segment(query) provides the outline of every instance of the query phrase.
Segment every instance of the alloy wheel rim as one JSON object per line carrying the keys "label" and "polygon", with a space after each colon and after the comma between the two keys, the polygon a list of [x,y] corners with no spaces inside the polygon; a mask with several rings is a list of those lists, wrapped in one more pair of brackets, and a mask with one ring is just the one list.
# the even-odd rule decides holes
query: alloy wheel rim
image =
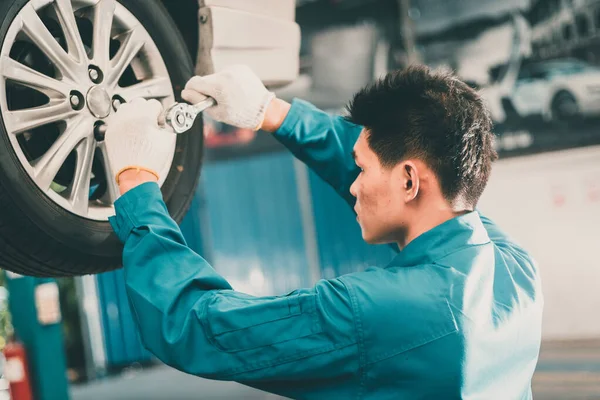
{"label": "alloy wheel rim", "polygon": [[[81,217],[105,222],[114,212],[113,204],[120,194],[112,175],[106,147],[97,129],[99,125],[109,126],[119,105],[136,97],[159,100],[166,106],[174,102],[172,84],[164,61],[150,35],[131,12],[115,0],[31,0],[21,10],[10,26],[0,52],[0,104],[4,125],[13,149],[22,166],[41,191],[62,208]],[[173,162],[176,138],[173,139],[160,174],[160,186],[164,182]]]}

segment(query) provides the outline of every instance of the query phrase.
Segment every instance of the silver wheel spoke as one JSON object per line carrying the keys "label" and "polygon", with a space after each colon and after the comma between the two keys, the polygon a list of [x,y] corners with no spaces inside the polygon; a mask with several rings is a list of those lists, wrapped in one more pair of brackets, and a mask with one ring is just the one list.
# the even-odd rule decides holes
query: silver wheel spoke
{"label": "silver wheel spoke", "polygon": [[98,4],[95,6],[95,10],[93,28],[93,55],[94,63],[103,71],[107,70],[107,66],[109,65],[110,57],[109,53],[110,49],[111,31],[113,18],[116,4],[115,5],[115,0],[100,0]]}
{"label": "silver wheel spoke", "polygon": [[56,8],[67,42],[67,47],[71,55],[81,63],[83,63],[87,56],[76,21],[72,7],[71,0],[55,0]]}
{"label": "silver wheel spoke", "polygon": [[107,80],[107,84],[110,88],[115,86],[127,67],[142,48],[146,40],[142,27],[136,27],[131,30],[124,41],[119,50],[111,62],[109,76]]}
{"label": "silver wheel spoke", "polygon": [[62,75],[76,81],[76,75],[75,64],[69,56],[58,43],[45,26],[36,12],[29,2],[21,12],[21,16],[22,29],[27,35],[40,49],[58,68]]}
{"label": "silver wheel spoke", "polygon": [[111,167],[110,161],[105,143],[106,142],[102,142],[98,144],[102,154],[102,158],[106,176],[107,182],[107,193],[108,199],[112,204],[116,201],[120,193],[119,188],[113,175],[113,171]]}
{"label": "silver wheel spoke", "polygon": [[27,109],[5,112],[5,123],[9,132],[13,134],[18,134],[43,125],[55,122],[69,119],[77,113],[71,106],[67,99],[63,99],[59,101],[52,101],[48,104],[43,106]]}
{"label": "silver wheel spoke", "polygon": [[86,132],[84,123],[87,119],[81,118],[67,125],[67,127],[64,131],[45,154],[33,164],[34,172],[34,178],[37,184],[45,191],[49,189],[52,182],[68,156],[78,145],[85,137],[91,135],[91,132]]}
{"label": "silver wheel spoke", "polygon": [[65,97],[67,97],[69,93],[69,86],[61,81],[51,78],[24,65],[4,55],[0,60],[0,74],[9,80],[30,88],[35,89],[51,97],[55,97],[57,92]]}
{"label": "silver wheel spoke", "polygon": [[172,95],[172,89],[170,79],[166,78],[155,78],[121,89],[119,94],[128,102],[135,98],[139,97],[147,99],[153,99],[164,98]]}
{"label": "silver wheel spoke", "polygon": [[93,161],[96,145],[94,138],[90,136],[79,143],[76,150],[77,154],[76,172],[75,173],[70,199],[73,207],[73,211],[80,215],[87,215],[89,207],[89,195]]}

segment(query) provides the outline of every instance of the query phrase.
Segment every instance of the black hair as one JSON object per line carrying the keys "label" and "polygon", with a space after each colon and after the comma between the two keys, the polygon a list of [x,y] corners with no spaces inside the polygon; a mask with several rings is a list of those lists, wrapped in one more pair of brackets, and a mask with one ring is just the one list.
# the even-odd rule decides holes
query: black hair
{"label": "black hair", "polygon": [[376,153],[383,167],[393,167],[405,159],[414,158],[422,160],[431,168],[439,179],[443,195],[449,203],[465,202],[467,206],[475,207],[484,190],[490,175],[492,162],[498,158],[494,145],[493,124],[486,106],[477,92],[448,71],[431,69],[423,65],[415,65],[402,70],[391,72],[358,92],[347,106],[348,120],[366,128],[369,147]]}

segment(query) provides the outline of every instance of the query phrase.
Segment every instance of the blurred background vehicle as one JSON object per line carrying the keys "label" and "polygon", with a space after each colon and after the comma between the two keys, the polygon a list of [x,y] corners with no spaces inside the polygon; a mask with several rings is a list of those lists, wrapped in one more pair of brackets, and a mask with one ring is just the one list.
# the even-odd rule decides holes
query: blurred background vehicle
{"label": "blurred background vehicle", "polygon": [[519,116],[541,115],[547,120],[553,119],[558,121],[578,117],[586,118],[596,116],[600,111],[600,67],[575,59],[562,59],[555,61],[542,61],[523,65],[520,70],[513,91],[508,98],[515,107]]}

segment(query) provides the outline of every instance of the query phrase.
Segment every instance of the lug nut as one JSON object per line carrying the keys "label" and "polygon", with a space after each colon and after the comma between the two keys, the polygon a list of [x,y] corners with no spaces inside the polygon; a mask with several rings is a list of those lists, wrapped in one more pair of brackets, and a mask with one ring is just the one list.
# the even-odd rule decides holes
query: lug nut
{"label": "lug nut", "polygon": [[176,122],[180,125],[184,125],[185,121],[185,119],[184,115],[180,113],[176,117]]}
{"label": "lug nut", "polygon": [[97,67],[93,65],[88,66],[88,71],[89,77],[93,83],[98,84],[102,82],[104,77],[102,71]]}
{"label": "lug nut", "polygon": [[114,110],[117,111],[120,106],[122,103],[120,99],[116,98],[114,99],[113,100],[112,105]]}
{"label": "lug nut", "polygon": [[94,125],[94,137],[96,141],[100,142],[104,140],[105,138],[105,134],[107,129],[107,125],[101,121],[97,121]]}
{"label": "lug nut", "polygon": [[71,95],[70,98],[70,102],[73,108],[75,108],[79,107],[80,103],[80,100],[78,96],[76,95]]}
{"label": "lug nut", "polygon": [[78,111],[84,108],[84,99],[83,95],[79,92],[75,90],[74,90],[70,92],[69,99],[71,106],[73,109]]}

